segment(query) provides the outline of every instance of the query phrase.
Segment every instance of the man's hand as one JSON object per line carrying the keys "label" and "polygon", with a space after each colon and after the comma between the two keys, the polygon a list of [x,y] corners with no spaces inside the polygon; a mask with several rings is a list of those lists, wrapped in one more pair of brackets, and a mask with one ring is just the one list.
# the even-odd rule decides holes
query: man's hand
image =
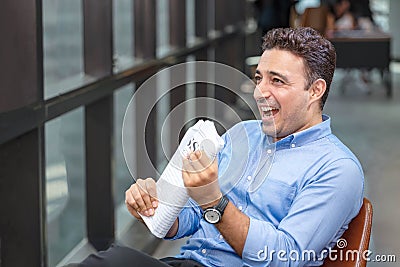
{"label": "man's hand", "polygon": [[218,180],[218,167],[216,159],[211,160],[204,151],[196,151],[192,153],[187,157],[183,159],[183,168],[182,175],[185,187],[186,187],[191,198],[193,199],[204,209],[208,207],[213,206],[218,203],[219,200],[222,196],[219,185]]}
{"label": "man's hand", "polygon": [[143,221],[139,214],[146,216],[150,216],[154,215],[155,210],[158,206],[158,201],[156,198],[156,184],[153,178],[148,178],[146,179],[138,179],[135,184],[132,184],[130,188],[125,192],[125,202],[128,210],[134,217],[143,222]]}
{"label": "man's hand", "polygon": [[[183,170],[182,174],[185,186],[187,189],[190,196],[200,205],[203,210],[209,207],[215,206],[219,201],[222,196],[218,181],[218,167],[217,162],[215,159],[211,161],[203,151],[197,151],[190,154],[189,157],[183,160]],[[248,231],[250,223],[250,218],[234,206],[232,202],[229,202],[219,223],[215,224],[215,226],[224,237],[225,240],[229,243],[239,256],[242,256],[244,245],[246,241]]]}

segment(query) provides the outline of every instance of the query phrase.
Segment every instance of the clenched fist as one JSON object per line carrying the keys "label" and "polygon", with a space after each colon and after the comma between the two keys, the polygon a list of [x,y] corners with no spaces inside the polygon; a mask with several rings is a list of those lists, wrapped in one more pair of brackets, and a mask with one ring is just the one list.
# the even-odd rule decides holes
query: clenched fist
{"label": "clenched fist", "polygon": [[195,200],[203,209],[212,206],[217,203],[222,196],[218,181],[218,166],[216,158],[210,159],[204,151],[196,151],[191,153],[188,157],[183,159],[183,168],[182,175],[185,187],[186,187],[191,198]]}

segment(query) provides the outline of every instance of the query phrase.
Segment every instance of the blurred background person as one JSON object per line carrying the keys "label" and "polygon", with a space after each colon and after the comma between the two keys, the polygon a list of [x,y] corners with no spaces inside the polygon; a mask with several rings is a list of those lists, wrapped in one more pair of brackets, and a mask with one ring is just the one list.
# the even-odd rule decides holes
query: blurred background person
{"label": "blurred background person", "polygon": [[356,27],[356,21],[354,16],[351,11],[351,4],[349,0],[336,0],[328,5],[329,11],[327,17],[327,31],[326,33],[327,37],[332,37],[334,31],[343,30],[354,30]]}
{"label": "blurred background person", "polygon": [[[327,17],[327,24],[326,37],[331,38],[335,36],[335,32],[359,30],[368,31],[373,31],[374,29],[373,19],[371,10],[369,6],[369,0],[335,0],[328,4],[329,10]],[[371,89],[369,85],[370,81],[370,74],[371,68],[367,69],[363,68],[363,69],[356,70],[357,84],[357,88],[366,93],[371,95]],[[350,72],[352,70],[347,70],[345,76],[343,77],[343,81],[352,80],[353,78]],[[350,34],[356,34],[355,32]]]}
{"label": "blurred background person", "polygon": [[258,12],[258,27],[261,31],[263,36],[269,30],[274,28],[285,27],[289,27],[290,10],[292,5],[298,1],[290,0],[256,0],[254,3]]}
{"label": "blurred background person", "polygon": [[356,28],[362,30],[371,31],[376,30],[376,25],[373,18],[373,14],[370,7],[370,1],[368,0],[351,0],[350,12],[353,14],[356,24]]}
{"label": "blurred background person", "polygon": [[[356,24],[356,29],[368,32],[370,32],[378,30],[375,23],[374,24],[373,14],[370,8],[370,0],[351,0],[350,12],[354,15],[355,20]],[[363,91],[367,92],[367,94],[371,94],[371,90],[369,86],[371,82],[370,76],[371,78],[370,72],[373,68],[361,69],[361,72],[360,76],[361,80],[360,86]]]}

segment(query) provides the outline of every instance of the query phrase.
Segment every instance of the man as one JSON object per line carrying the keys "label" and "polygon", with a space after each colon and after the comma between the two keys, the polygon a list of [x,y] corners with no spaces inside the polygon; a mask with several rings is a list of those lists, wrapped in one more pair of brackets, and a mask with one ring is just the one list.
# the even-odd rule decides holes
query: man
{"label": "man", "polygon": [[[362,205],[363,193],[363,172],[357,159],[330,131],[330,118],[322,113],[328,94],[335,67],[336,55],[332,44],[311,28],[285,29],[270,30],[263,39],[263,52],[255,74],[256,88],[254,94],[261,116],[261,121],[246,121],[235,126],[224,135],[225,145],[215,160],[211,162],[201,151],[194,152],[184,159],[182,176],[191,198],[188,207],[184,208],[168,233],[167,238],[178,238],[190,236],[180,255],[160,261],[128,248],[116,247],[84,261],[83,266],[113,266],[169,266],[165,263],[175,266],[320,266],[327,255],[326,249],[334,246]],[[126,191],[126,205],[131,214],[141,221],[140,213],[145,216],[152,216],[157,208],[154,179],[148,178],[133,185]],[[234,151],[237,142],[248,145],[248,158],[238,172],[233,167],[241,156]],[[272,164],[267,172],[256,172],[273,150]],[[252,182],[261,176],[263,178],[256,187],[251,188]],[[233,177],[233,182],[225,183],[222,177]],[[304,251],[308,251],[311,257],[302,257]]]}

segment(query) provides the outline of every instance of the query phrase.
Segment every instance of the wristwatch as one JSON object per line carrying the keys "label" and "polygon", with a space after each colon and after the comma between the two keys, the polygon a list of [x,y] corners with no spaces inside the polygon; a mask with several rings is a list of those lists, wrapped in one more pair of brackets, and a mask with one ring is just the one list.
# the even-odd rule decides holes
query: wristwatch
{"label": "wristwatch", "polygon": [[225,209],[229,201],[229,200],[226,196],[222,196],[222,197],[218,204],[213,207],[208,208],[204,211],[203,216],[206,222],[213,224],[219,223],[221,219]]}

